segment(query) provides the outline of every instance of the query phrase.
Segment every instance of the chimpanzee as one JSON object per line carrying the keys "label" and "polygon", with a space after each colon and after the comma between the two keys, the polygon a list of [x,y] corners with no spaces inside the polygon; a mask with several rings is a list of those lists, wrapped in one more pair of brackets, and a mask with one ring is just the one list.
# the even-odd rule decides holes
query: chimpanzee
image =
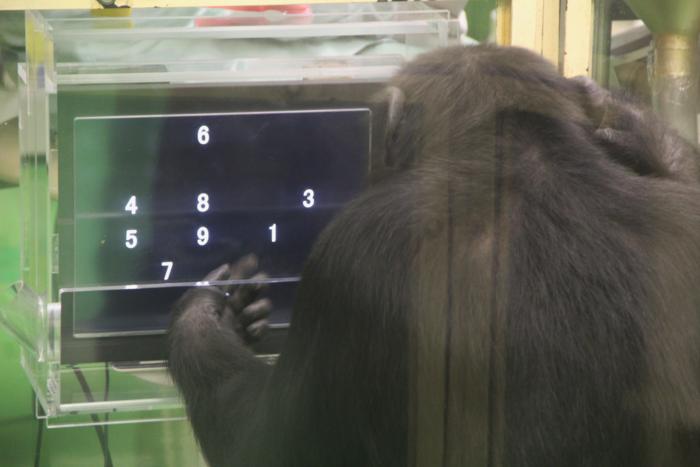
{"label": "chimpanzee", "polygon": [[[170,372],[183,394],[194,430],[208,461],[214,466],[290,466],[669,467],[698,465],[700,406],[700,196],[697,168],[698,152],[650,114],[584,79],[565,79],[544,59],[523,49],[484,46],[446,48],[420,56],[397,73],[382,95],[387,123],[383,167],[370,187],[333,220],[317,241],[303,271],[286,347],[273,367],[257,359],[246,344],[263,330],[270,305],[254,285],[225,290],[209,287],[192,289],[177,303],[170,333]],[[208,279],[248,278],[257,270],[254,256],[215,270]]]}

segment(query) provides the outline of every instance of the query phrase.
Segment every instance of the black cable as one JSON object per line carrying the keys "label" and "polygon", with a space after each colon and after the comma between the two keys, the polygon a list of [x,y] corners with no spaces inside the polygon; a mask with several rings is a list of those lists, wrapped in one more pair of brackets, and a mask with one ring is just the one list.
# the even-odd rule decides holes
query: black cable
{"label": "black cable", "polygon": [[494,181],[494,200],[493,211],[494,224],[491,281],[490,314],[489,318],[490,322],[489,330],[490,338],[488,389],[488,405],[489,415],[487,449],[487,466],[491,467],[496,463],[498,452],[500,447],[494,439],[503,424],[499,419],[499,404],[503,403],[499,393],[500,366],[499,359],[501,339],[502,327],[500,312],[499,294],[500,256],[501,236],[503,209],[503,178],[504,166],[507,162],[504,145],[508,142],[505,138],[511,136],[504,134],[507,130],[505,117],[501,116],[497,119],[496,128],[495,166]]}
{"label": "black cable", "polygon": [[453,309],[453,279],[454,275],[453,271],[453,263],[454,219],[453,215],[455,190],[452,178],[452,172],[449,172],[447,182],[447,208],[448,214],[447,225],[448,223],[447,254],[447,315],[445,321],[445,344],[444,375],[443,438],[443,444],[442,463],[443,467],[448,465],[450,450],[450,429],[451,369],[452,357],[451,353],[452,339]]}
{"label": "black cable", "polygon": [[[99,417],[94,413],[90,415],[92,421],[102,450],[105,467],[113,467],[112,461],[106,438],[105,431],[100,424],[101,423]],[[94,402],[94,398],[82,371],[77,367],[74,366],[73,369],[77,379],[80,384],[86,398],[90,402]]]}
{"label": "black cable", "polygon": [[36,467],[40,466],[41,453],[42,445],[43,434],[44,420],[40,419],[37,419],[37,431],[35,452],[34,465]]}
{"label": "black cable", "polygon": [[[40,467],[41,454],[43,437],[44,427],[44,420],[40,418],[37,418],[37,431],[35,448],[34,467]],[[34,412],[35,408],[36,400],[36,396],[32,391],[32,407],[31,412]]]}
{"label": "black cable", "polygon": [[[107,403],[109,396],[110,375],[109,370],[109,364],[105,361],[105,376],[103,400]],[[104,424],[103,429],[106,445],[109,453],[109,437],[108,433],[109,425],[108,426],[109,418],[110,413],[106,413],[104,418],[105,426]]]}

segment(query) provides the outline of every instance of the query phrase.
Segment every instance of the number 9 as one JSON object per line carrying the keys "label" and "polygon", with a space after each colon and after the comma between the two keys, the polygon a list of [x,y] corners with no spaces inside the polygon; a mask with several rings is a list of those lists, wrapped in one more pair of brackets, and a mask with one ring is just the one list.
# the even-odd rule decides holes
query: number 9
{"label": "number 9", "polygon": [[197,243],[201,246],[203,246],[207,244],[209,240],[209,232],[207,228],[203,226],[197,230]]}

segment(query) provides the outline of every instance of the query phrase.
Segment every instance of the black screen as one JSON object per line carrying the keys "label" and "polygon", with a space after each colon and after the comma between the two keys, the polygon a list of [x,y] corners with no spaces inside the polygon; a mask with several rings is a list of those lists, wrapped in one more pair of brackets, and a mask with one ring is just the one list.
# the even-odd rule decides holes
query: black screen
{"label": "black screen", "polygon": [[[268,288],[275,307],[271,320],[274,325],[288,324],[294,288],[305,259],[316,237],[337,211],[362,189],[369,166],[371,112],[367,109],[317,110],[225,114],[78,118],[74,123],[75,248],[73,284],[81,291],[70,292],[69,306],[73,307],[73,334],[79,336],[157,333],[166,330],[171,305],[185,290],[177,284],[198,281],[214,268],[251,252],[259,256],[260,268],[274,281]],[[150,288],[160,284],[171,286]]]}

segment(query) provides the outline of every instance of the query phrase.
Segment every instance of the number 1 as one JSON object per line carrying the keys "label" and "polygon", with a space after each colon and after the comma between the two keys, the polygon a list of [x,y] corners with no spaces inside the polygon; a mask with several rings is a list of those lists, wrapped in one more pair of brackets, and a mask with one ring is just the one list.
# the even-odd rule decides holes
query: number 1
{"label": "number 1", "polygon": [[165,261],[161,263],[161,266],[166,268],[164,278],[167,281],[170,277],[173,266],[173,262],[171,261]]}
{"label": "number 1", "polygon": [[276,223],[269,226],[268,230],[269,229],[271,233],[271,242],[275,243],[277,240],[277,228]]}

